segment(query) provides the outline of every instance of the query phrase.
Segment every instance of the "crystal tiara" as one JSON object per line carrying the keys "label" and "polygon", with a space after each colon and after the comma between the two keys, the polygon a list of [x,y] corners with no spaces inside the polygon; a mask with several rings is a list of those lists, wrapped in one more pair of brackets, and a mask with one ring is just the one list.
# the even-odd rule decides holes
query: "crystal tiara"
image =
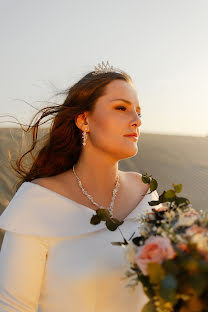
{"label": "crystal tiara", "polygon": [[102,63],[97,65],[97,66],[94,67],[94,70],[93,75],[96,75],[101,73],[114,72],[115,70],[112,65],[111,67],[108,61],[107,61],[105,65],[104,61],[102,61]]}

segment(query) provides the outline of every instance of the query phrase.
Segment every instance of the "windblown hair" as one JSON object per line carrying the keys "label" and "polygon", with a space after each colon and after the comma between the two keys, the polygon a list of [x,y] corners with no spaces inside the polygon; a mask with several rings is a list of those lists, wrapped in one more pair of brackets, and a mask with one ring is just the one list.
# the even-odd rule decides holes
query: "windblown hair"
{"label": "windblown hair", "polygon": [[[31,181],[37,178],[53,176],[59,174],[72,168],[74,164],[78,161],[82,148],[82,132],[77,126],[75,122],[76,116],[85,112],[86,111],[93,112],[97,99],[105,94],[105,87],[112,81],[118,79],[125,81],[129,83],[133,83],[131,77],[126,73],[122,71],[114,72],[100,73],[96,75],[92,71],[87,74],[72,86],[58,94],[65,95],[64,103],[51,106],[47,106],[39,110],[34,116],[25,131],[32,131],[32,143],[30,148],[21,157],[17,158],[14,165],[12,164],[10,158],[10,165],[19,177],[20,182],[17,183],[16,188],[17,190],[23,182]],[[33,152],[38,141],[37,139],[40,123],[46,116],[51,116],[52,123],[50,128],[48,137],[46,143],[38,151],[38,152],[34,158]],[[29,152],[32,158],[32,162],[30,167],[26,169],[23,164],[24,157],[28,156]],[[37,116],[38,120],[32,124]]]}

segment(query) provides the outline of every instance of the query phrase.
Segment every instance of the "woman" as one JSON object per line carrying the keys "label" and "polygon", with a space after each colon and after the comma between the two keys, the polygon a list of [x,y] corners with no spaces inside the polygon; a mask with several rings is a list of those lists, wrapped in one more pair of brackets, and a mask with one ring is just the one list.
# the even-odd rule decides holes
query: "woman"
{"label": "woman", "polygon": [[[128,74],[103,64],[86,75],[69,89],[64,103],[55,107],[48,107],[41,110],[42,114],[35,124],[32,149],[35,147],[39,122],[46,116],[55,114],[47,143],[40,150],[28,171],[20,165],[24,155],[17,164],[17,172],[22,175],[21,185],[0,218],[0,228],[4,230],[5,234],[0,255],[0,312],[13,311],[33,311],[50,312],[64,312],[68,311],[79,312],[139,312],[147,299],[139,285],[133,294],[127,286],[128,281],[122,278],[126,269],[123,248],[110,244],[114,241],[121,241],[120,227],[125,237],[129,238],[138,227],[135,217],[144,213],[150,208],[148,201],[158,199],[157,191],[147,193],[150,187],[142,182],[141,174],[136,172],[125,172],[118,170],[118,161],[137,155],[137,145],[141,123],[141,111],[135,86]],[[112,216],[123,222],[115,231],[109,231],[103,222],[94,226],[90,222],[91,218],[98,208],[109,209]]]}

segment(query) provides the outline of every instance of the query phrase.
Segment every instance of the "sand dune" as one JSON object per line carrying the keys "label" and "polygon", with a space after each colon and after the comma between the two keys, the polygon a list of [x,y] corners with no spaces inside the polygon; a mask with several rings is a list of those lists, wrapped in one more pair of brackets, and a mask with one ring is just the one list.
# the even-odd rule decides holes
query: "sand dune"
{"label": "sand dune", "polygon": [[[119,168],[125,171],[137,171],[141,173],[146,172],[156,178],[159,184],[157,191],[160,195],[163,191],[171,188],[173,183],[177,184],[182,182],[183,188],[181,195],[188,198],[196,209],[208,209],[208,137],[199,137],[183,136],[165,135],[142,133],[139,139],[137,155],[129,159],[120,161]],[[29,137],[23,135],[21,129],[9,128],[0,128],[0,164],[1,168],[0,175],[0,215],[8,204],[15,192],[14,184],[18,179],[11,170],[8,159],[8,150],[10,150],[15,160],[15,154],[24,150],[24,144],[27,144]],[[40,129],[39,137],[43,136],[47,130],[45,129]]]}

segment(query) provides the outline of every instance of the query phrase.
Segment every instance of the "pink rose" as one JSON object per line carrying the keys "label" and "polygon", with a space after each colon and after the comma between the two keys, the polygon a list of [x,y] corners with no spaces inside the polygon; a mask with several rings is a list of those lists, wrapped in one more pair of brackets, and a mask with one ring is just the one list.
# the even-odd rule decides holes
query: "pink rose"
{"label": "pink rose", "polygon": [[199,216],[199,213],[197,211],[193,210],[190,211],[184,214],[184,216],[189,217],[195,216]]}
{"label": "pink rose", "polygon": [[196,224],[193,225],[189,228],[186,230],[186,234],[189,236],[192,236],[197,234],[206,233],[207,231],[208,230],[201,227]]}
{"label": "pink rose", "polygon": [[161,204],[157,205],[157,208],[152,208],[152,211],[155,212],[164,212],[168,211],[168,207],[160,203]]}
{"label": "pink rose", "polygon": [[164,212],[168,210],[169,209],[165,206],[162,205],[156,209],[154,209],[158,212]]}
{"label": "pink rose", "polygon": [[138,266],[141,270],[144,275],[147,275],[147,264],[150,263],[161,263],[165,260],[174,258],[176,254],[175,250],[173,248],[169,239],[159,236],[151,236],[146,240],[144,245],[138,248],[138,250],[135,256],[135,261]]}

